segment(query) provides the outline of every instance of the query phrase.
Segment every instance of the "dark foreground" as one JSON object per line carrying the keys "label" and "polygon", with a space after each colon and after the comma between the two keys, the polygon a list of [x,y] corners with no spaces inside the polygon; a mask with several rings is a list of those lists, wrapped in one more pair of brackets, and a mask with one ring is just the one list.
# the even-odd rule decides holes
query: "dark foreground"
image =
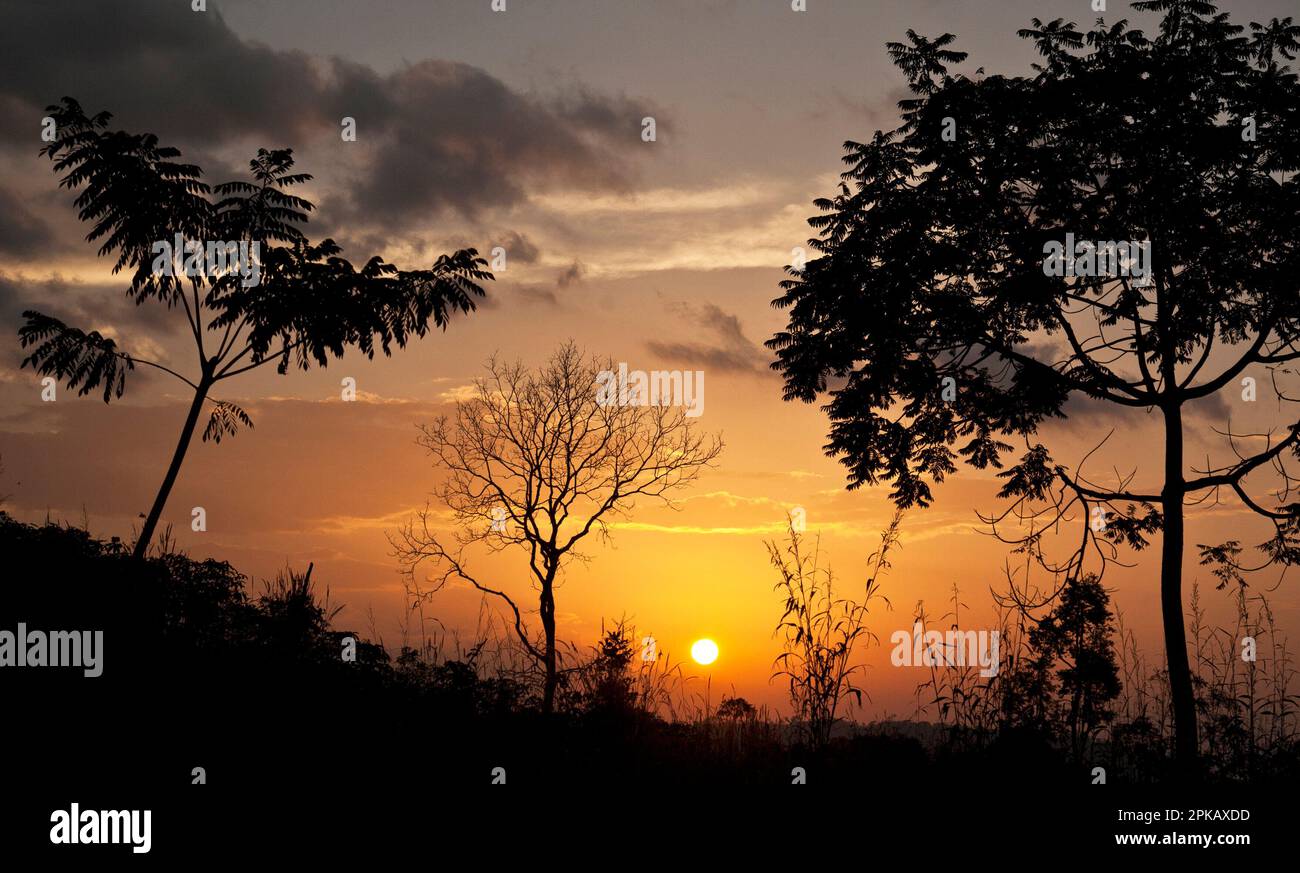
{"label": "dark foreground", "polygon": [[[1250,835],[1252,847],[1288,850],[1285,832],[1299,782],[1286,766],[1250,782],[1181,780],[1172,770],[1143,786],[1097,777],[1032,736],[1011,736],[967,750],[938,749],[886,732],[841,739],[816,753],[744,718],[693,724],[670,724],[627,705],[614,685],[596,683],[555,717],[538,714],[527,682],[482,678],[466,662],[417,663],[358,640],[356,661],[339,657],[346,632],[335,631],[310,589],[293,582],[249,597],[243,578],[227,565],[168,555],[142,563],[74,528],[20,525],[0,513],[0,630],[103,630],[102,675],[88,678],[84,667],[0,667],[4,728],[0,845],[10,858],[36,851],[79,861],[258,857],[263,846],[289,854],[334,855],[346,849],[427,856],[433,847],[462,843],[476,855],[528,850],[522,836],[541,826],[565,853],[605,837],[633,846],[698,830],[720,845],[784,843],[792,850],[816,833],[819,851],[833,850],[832,834],[938,859],[967,850],[1140,851],[1116,845],[1116,835]],[[80,810],[151,810],[151,851],[134,855],[128,845],[52,844],[50,815],[75,803]],[[1243,851],[1239,846],[1210,845],[1215,854]]]}

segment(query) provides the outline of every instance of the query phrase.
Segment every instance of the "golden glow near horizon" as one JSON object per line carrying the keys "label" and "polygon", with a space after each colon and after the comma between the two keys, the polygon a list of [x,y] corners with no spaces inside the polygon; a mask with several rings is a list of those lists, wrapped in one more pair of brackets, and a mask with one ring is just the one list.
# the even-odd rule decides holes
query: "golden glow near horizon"
{"label": "golden glow near horizon", "polygon": [[[660,64],[659,53],[583,53],[589,33],[545,14],[534,23],[553,29],[538,53],[593,86],[592,106],[623,106],[620,89],[668,104],[693,134],[645,144],[634,126],[606,141],[600,122],[583,160],[628,165],[594,177],[564,154],[508,149],[466,170],[499,173],[500,191],[477,191],[451,175],[412,187],[402,204],[384,203],[385,185],[408,169],[374,170],[374,151],[353,149],[305,103],[284,123],[250,114],[194,131],[168,122],[170,108],[188,106],[186,89],[158,91],[160,103],[121,119],[135,133],[156,132],[218,179],[241,176],[248,148],[269,126],[315,180],[303,191],[354,263],[376,253],[405,269],[460,244],[509,248],[509,266],[488,289],[490,304],[390,356],[349,354],[325,368],[281,376],[268,366],[227,384],[257,425],[230,440],[195,444],[174,487],[163,523],[174,523],[178,549],[232,563],[252,584],[307,565],[343,607],[335,625],[393,642],[408,638],[412,604],[389,538],[415,517],[447,476],[416,442],[416,427],[455,413],[451,402],[469,397],[489,355],[540,367],[563,340],[632,368],[702,370],[708,382],[699,433],[724,437],[725,453],[669,506],[646,500],[610,524],[610,541],[587,539],[589,563],[573,562],[556,594],[556,635],[585,654],[620,615],[656,632],[663,659],[752,702],[790,712],[786,683],[770,679],[784,642],[772,634],[785,609],[766,543],[786,548],[790,507],[848,593],[894,511],[889,483],[848,491],[844,465],[823,452],[831,422],[817,403],[787,402],[766,341],[787,327],[788,312],[770,306],[820,196],[837,191],[841,142],[865,125],[894,124],[897,74],[873,76],[853,97],[862,114],[844,117],[835,96],[817,95],[798,125],[773,123],[768,105],[793,105],[808,96],[806,83],[748,48],[753,29],[718,30],[728,49],[724,74],[766,87],[766,101],[730,103],[726,123],[717,123],[718,90],[698,84],[709,65]],[[0,508],[24,521],[85,520],[95,536],[128,538],[155,496],[192,396],[183,383],[137,367],[120,402],[61,389],[57,402],[42,401],[40,377],[20,362],[14,323],[0,366]],[[134,306],[109,258],[98,257],[46,157],[27,147],[5,154],[0,189],[46,225],[0,264],[0,316],[49,305],[129,351],[194,377],[187,325]],[[960,589],[963,624],[997,628],[998,610],[988,590],[1005,588],[1008,553],[977,515],[1005,511],[996,471],[963,467],[934,490],[933,507],[909,512],[881,590],[896,607],[871,611],[868,628],[883,641],[912,626],[912,603],[943,615]],[[568,142],[574,120],[553,112],[545,81],[522,71],[507,40],[467,19],[453,21],[462,54],[509,105],[529,108],[519,119],[458,131],[431,125],[404,160],[449,143]],[[1060,462],[1137,473],[1133,488],[1157,487],[1164,426],[1141,409],[1088,410],[1045,424],[1038,438]],[[305,70],[297,51],[324,61],[339,52],[333,24],[290,1],[214,25],[231,52]],[[1157,556],[1148,548],[1107,571],[1107,586],[1140,648],[1155,655],[1164,651]],[[841,4],[854,19],[809,16],[806,23],[851,48],[858,25],[895,33],[951,30],[950,10],[937,4]],[[1223,406],[1203,405],[1184,451],[1216,468],[1237,459],[1212,430],[1231,412],[1233,430],[1264,435],[1281,424],[1275,403],[1237,401],[1225,390]],[[448,586],[425,604],[422,618],[474,642],[512,628],[513,615],[468,584]],[[926,671],[892,665],[889,646],[870,645],[853,655],[868,672],[871,702],[861,719],[911,712]],[[1188,507],[1186,542],[1265,541],[1272,526],[1230,506]],[[484,550],[468,555],[476,573],[529,609],[527,633],[540,631],[526,553]],[[426,80],[398,65],[402,50],[378,40],[354,57],[381,102]],[[993,4],[962,44],[976,58],[1004,51],[1025,18],[1012,4]],[[1198,582],[1207,624],[1234,627],[1238,608],[1231,587],[1218,592],[1192,548],[1184,560],[1185,586]],[[474,107],[478,93],[451,76],[393,116],[390,133],[415,131],[432,97]],[[446,16],[402,16],[412,63],[439,60]],[[1283,584],[1269,600],[1283,631],[1300,634],[1300,587]],[[36,96],[29,79],[0,80],[0,89],[35,112],[60,93]],[[630,32],[664,23],[651,4],[624,4]],[[111,58],[113,82],[139,80],[140,58],[126,52]],[[86,99],[86,109],[123,112],[134,96],[110,91]],[[454,513],[434,499],[430,521],[440,535],[453,536]],[[193,12],[167,3],[159,27],[191,28]],[[698,27],[716,27],[717,4],[683,4]],[[1065,533],[1042,542],[1054,562],[1072,553],[1075,538]],[[789,15],[754,18],[766,41],[782,36]],[[1012,562],[1017,585],[1047,583],[1038,570]],[[375,210],[345,210],[355,191],[376,198]],[[146,71],[190,63],[179,55],[147,59]],[[195,506],[206,508],[209,532],[190,529]],[[243,43],[274,23],[267,48]],[[1097,450],[1102,425],[1124,433]],[[342,400],[342,378],[355,379],[355,400]],[[680,21],[656,37],[676,46]],[[278,33],[296,33],[293,50],[276,46]],[[876,51],[877,71],[888,70],[888,55]]]}
{"label": "golden glow near horizon", "polygon": [[704,638],[696,641],[691,648],[691,653],[692,659],[701,665],[710,665],[717,659],[719,652],[717,644],[711,639]]}

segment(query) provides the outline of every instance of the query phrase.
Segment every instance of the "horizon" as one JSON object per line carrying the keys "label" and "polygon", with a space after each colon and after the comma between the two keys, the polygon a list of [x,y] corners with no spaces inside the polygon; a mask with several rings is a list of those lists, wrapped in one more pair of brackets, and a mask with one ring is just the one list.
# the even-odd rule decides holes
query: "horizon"
{"label": "horizon", "polygon": [[[703,372],[701,427],[727,443],[715,466],[677,496],[680,512],[646,504],[611,526],[613,544],[592,546],[590,564],[572,564],[557,591],[558,637],[587,651],[607,624],[625,618],[710,688],[788,714],[787,688],[772,677],[781,604],[764,542],[781,539],[789,512],[799,507],[844,590],[855,590],[893,510],[885,486],[846,490],[846,469],[822,452],[829,424],[817,405],[783,400],[765,343],[786,321],[772,305],[793,249],[806,245],[814,198],[833,194],[843,142],[895,126],[906,83],[883,47],[910,27],[923,34],[956,33],[964,73],[1026,75],[1037,54],[1015,31],[1033,16],[1091,22],[1084,2],[1015,2],[977,10],[933,2],[874,8],[826,0],[797,15],[784,2],[757,9],[734,2],[660,4],[569,2],[492,13],[487,4],[396,3],[358,19],[341,4],[210,2],[206,12],[141,0],[75,10],[17,3],[18,23],[0,41],[5,168],[0,173],[0,317],[12,337],[0,357],[0,507],[22,521],[86,522],[93,535],[130,540],[150,502],[188,401],[160,376],[136,368],[123,398],[110,404],[61,388],[57,403],[41,402],[41,383],[13,339],[23,310],[36,307],[116,338],[130,352],[184,365],[182,323],[125,299],[128,279],[96,254],[47,161],[36,154],[44,107],[71,94],[90,112],[112,111],[112,128],[154,132],[204,168],[208,183],[234,178],[256,148],[293,147],[297,170],[315,176],[301,194],[317,203],[307,232],[336,239],[355,264],[372,253],[411,270],[462,244],[507,255],[477,312],[373,362],[354,352],[303,374],[250,373],[220,396],[245,408],[257,424],[219,443],[195,443],[164,515],[181,550],[230,562],[254,581],[313,564],[316,583],[344,606],[335,628],[375,634],[391,651],[422,638],[387,537],[420,510],[440,480],[417,441],[417,427],[453,410],[493,353],[537,367],[565,341],[636,371]],[[933,507],[907,513],[882,591],[894,608],[873,608],[867,623],[880,642],[862,650],[870,704],[852,713],[862,722],[914,716],[922,672],[891,666],[891,634],[911,630],[917,603],[934,619],[950,612],[953,585],[959,586],[963,630],[994,629],[990,590],[1002,587],[1007,548],[985,535],[976,512],[998,509],[996,470],[962,469],[937,489]],[[1068,418],[1042,429],[1063,463],[1076,464],[1107,430],[1115,433],[1088,468],[1138,468],[1137,488],[1159,479],[1158,425],[1144,410],[1112,410],[1072,397]],[[1161,658],[1159,556],[1151,550],[1108,572],[1104,582],[1145,655]],[[1245,407],[1217,395],[1189,409],[1188,458],[1225,457],[1216,425],[1258,432],[1285,420],[1268,402]],[[425,604],[428,628],[471,646],[481,622],[481,595],[464,585]],[[1254,544],[1267,532],[1248,512],[1232,505],[1188,509],[1188,545],[1232,536]],[[1198,584],[1209,625],[1231,625],[1236,604],[1187,548],[1183,585]],[[1300,594],[1268,573],[1256,581],[1285,634],[1300,628]],[[518,559],[482,554],[475,565],[513,591],[528,591]],[[1257,0],[1228,9],[1238,24],[1288,14],[1288,3]],[[231,105],[217,65],[236,65],[259,98]],[[59,28],[69,35],[52,67],[45,47],[20,35]],[[688,649],[703,637],[719,645],[710,667],[690,663]],[[202,506],[208,531],[189,530],[190,508]],[[343,117],[355,119],[356,141],[339,138]],[[656,140],[644,141],[642,118],[656,118]],[[356,400],[341,400],[341,381],[355,379]],[[811,91],[827,78],[857,86]],[[199,47],[208,66],[184,62]],[[1153,15],[1123,11],[1146,26]]]}

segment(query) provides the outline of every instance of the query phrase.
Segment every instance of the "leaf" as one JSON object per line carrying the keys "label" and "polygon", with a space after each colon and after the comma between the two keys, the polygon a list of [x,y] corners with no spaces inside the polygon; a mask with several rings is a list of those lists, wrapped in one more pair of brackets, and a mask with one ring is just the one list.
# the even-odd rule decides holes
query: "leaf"
{"label": "leaf", "polygon": [[24,311],[26,322],[19,330],[20,345],[23,349],[34,347],[30,355],[22,361],[21,367],[30,366],[42,375],[56,376],[83,396],[103,386],[103,402],[108,403],[112,396],[121,397],[124,391],[126,372],[134,369],[134,363],[128,355],[117,350],[115,342],[95,331],[87,333],[68,326],[57,319],[34,311]]}
{"label": "leaf", "polygon": [[227,401],[217,401],[214,407],[202,437],[203,442],[212,441],[219,444],[223,436],[233,436],[237,431],[240,424],[249,428],[253,428],[253,422],[243,409],[236,405]]}

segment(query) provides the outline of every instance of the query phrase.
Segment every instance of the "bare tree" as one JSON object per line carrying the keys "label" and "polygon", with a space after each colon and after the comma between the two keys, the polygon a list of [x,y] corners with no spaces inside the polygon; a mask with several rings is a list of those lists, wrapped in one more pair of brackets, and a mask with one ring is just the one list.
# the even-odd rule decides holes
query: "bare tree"
{"label": "bare tree", "polygon": [[[558,678],[554,590],[568,560],[589,558],[575,548],[593,532],[608,542],[610,521],[628,514],[640,496],[674,506],[670,493],[690,483],[721,453],[721,439],[700,433],[681,408],[657,405],[605,403],[596,391],[600,374],[614,369],[582,354],[570,341],[537,370],[491,358],[487,365],[488,375],[474,382],[474,398],[456,403],[455,413],[421,427],[420,442],[447,476],[434,493],[450,512],[451,536],[438,531],[440,515],[428,506],[390,540],[413,581],[427,563],[431,588],[413,587],[421,602],[457,578],[502,601],[513,615],[513,627],[523,648],[545,674],[543,709],[553,711]],[[478,544],[493,552],[515,550],[527,556],[527,575],[538,601],[541,636],[528,627],[519,595],[508,592],[509,585],[484,579],[468,565],[468,548]]]}

